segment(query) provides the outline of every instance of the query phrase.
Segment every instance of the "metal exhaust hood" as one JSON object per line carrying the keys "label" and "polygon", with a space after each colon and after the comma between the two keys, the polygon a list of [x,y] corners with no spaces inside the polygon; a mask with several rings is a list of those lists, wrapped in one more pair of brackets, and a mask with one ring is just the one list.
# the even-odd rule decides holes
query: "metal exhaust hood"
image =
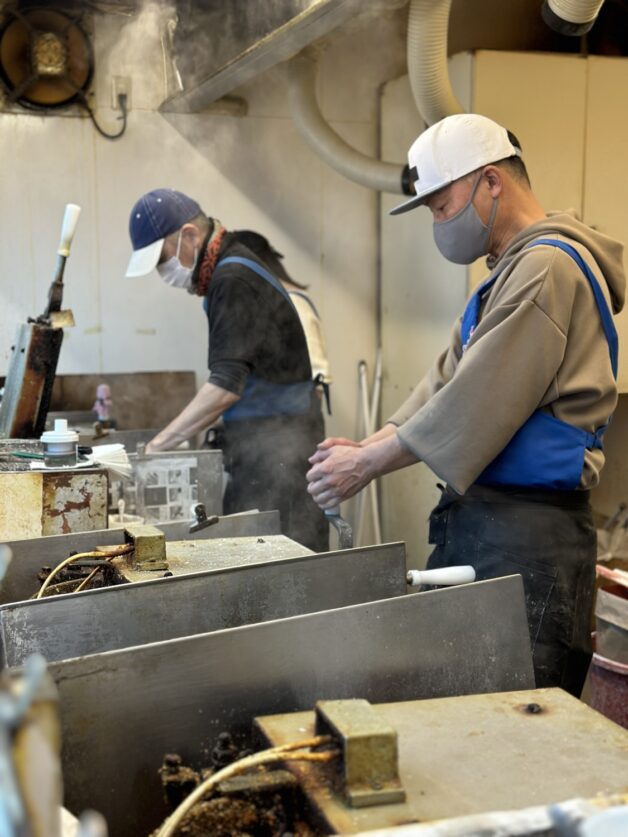
{"label": "metal exhaust hood", "polygon": [[371,6],[385,7],[385,2],[367,3],[362,0],[268,0],[252,2],[248,0],[179,0],[177,7],[178,20],[173,40],[177,68],[184,90],[164,101],[159,110],[171,113],[195,113],[275,65],[292,57],[306,46]]}

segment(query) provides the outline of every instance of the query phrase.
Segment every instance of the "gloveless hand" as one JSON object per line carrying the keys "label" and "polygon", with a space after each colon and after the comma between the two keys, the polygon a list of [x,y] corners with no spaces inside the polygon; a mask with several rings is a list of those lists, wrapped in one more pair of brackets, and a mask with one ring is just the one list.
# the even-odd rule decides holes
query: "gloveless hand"
{"label": "gloveless hand", "polygon": [[356,494],[373,478],[374,474],[370,466],[368,448],[362,448],[357,443],[332,445],[326,448],[324,442],[309,460],[314,466],[305,474],[308,481],[308,491],[319,506],[323,509],[333,508]]}

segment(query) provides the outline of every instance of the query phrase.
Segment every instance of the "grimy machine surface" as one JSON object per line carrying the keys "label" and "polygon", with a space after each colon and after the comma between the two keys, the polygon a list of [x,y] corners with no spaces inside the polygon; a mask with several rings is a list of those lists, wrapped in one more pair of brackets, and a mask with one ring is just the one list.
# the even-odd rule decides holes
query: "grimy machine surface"
{"label": "grimy machine surface", "polygon": [[[453,818],[552,805],[568,800],[623,795],[628,803],[628,732],[558,688],[386,703],[372,706],[361,700],[319,701],[313,711],[256,718],[255,725],[267,746],[279,746],[330,731],[342,753],[334,764],[288,762],[285,767],[296,776],[323,834],[356,834],[408,824],[452,820],[450,828],[441,822],[441,835],[494,835],[496,825],[480,818],[466,829],[462,821],[456,830]],[[557,831],[543,827],[543,817],[538,815],[528,818],[528,828],[508,828],[504,821],[499,834],[577,834],[573,828]]]}
{"label": "grimy machine surface", "polygon": [[[281,539],[288,554],[299,555],[307,554],[309,550],[281,536],[278,512],[251,512],[221,517],[212,525],[190,532],[190,521],[181,521],[155,524],[154,528],[164,533],[168,555],[170,542],[189,542],[181,550],[181,570],[186,562],[186,556],[196,550],[203,556],[204,564],[196,569],[210,569],[233,565],[238,550],[231,538],[252,538],[255,544],[260,536],[267,539],[267,543],[252,548],[258,560],[272,558],[275,552],[268,546],[276,539]],[[5,542],[13,556],[0,589],[0,604],[28,600],[38,588],[37,574],[43,566],[53,567],[71,554],[93,551],[99,546],[118,546],[125,543],[126,538],[124,529],[111,529],[17,540]],[[223,542],[212,550],[212,541]],[[189,546],[192,541],[197,547]],[[176,559],[173,563],[177,572]]]}
{"label": "grimy machine surface", "polygon": [[[166,753],[176,753],[197,767],[205,763],[219,733],[227,730],[246,746],[255,716],[308,709],[321,699],[363,698],[375,702],[524,689],[534,686],[522,584],[517,576],[417,594],[404,594],[380,565],[400,569],[399,553],[390,545],[370,561],[366,551],[354,550],[265,564],[265,572],[275,572],[274,580],[259,591],[275,613],[283,599],[294,599],[282,613],[316,607],[312,612],[56,661],[48,667],[59,689],[66,807],[74,812],[90,807],[105,814],[112,835],[148,835],[166,813],[157,772]],[[246,570],[250,586],[233,584],[234,573],[217,573],[214,584],[231,583],[231,595],[255,598],[255,585],[264,578],[251,567]],[[337,607],[342,594],[349,603],[359,583],[374,592],[376,571],[389,598]],[[89,596],[92,602],[121,594],[104,592]],[[173,590],[177,582],[166,578],[162,588]],[[327,563],[324,574],[317,571],[318,561]]]}
{"label": "grimy machine surface", "polygon": [[[423,812],[445,809],[440,782],[446,768],[441,755],[431,784],[421,778],[427,774],[419,755],[436,753],[439,734],[449,742],[448,756],[464,754],[489,740],[489,714],[503,715],[503,733],[512,734],[507,722],[514,712],[522,743],[528,735],[524,722],[556,715],[564,708],[534,693],[519,692],[534,687],[522,582],[519,575],[422,593],[407,593],[404,544],[393,544],[315,554],[279,534],[276,513],[226,517],[189,535],[189,524],[165,524],[167,560],[176,572],[168,577],[140,568],[130,584],[24,602],[24,591],[33,592],[33,573],[44,563],[53,564],[75,549],[87,550],[104,541],[121,543],[127,536],[121,529],[11,543],[13,577],[0,610],[0,646],[4,665],[16,672],[33,651],[45,656],[58,691],[63,745],[64,805],[74,813],[89,808],[102,812],[113,835],[148,835],[167,814],[158,772],[166,753],[175,753],[197,769],[205,765],[221,731],[230,733],[239,746],[249,746],[260,735],[272,744],[286,736],[309,734],[310,717],[290,714],[310,711],[318,702],[363,699],[375,704],[393,704],[385,721],[399,731],[399,774],[405,799],[347,811],[345,788],[336,798],[337,775],[318,799],[307,772],[296,774],[312,808],[330,833],[411,821]],[[452,738],[444,698],[463,695],[486,698],[485,703],[459,705],[459,724]],[[358,717],[332,722],[336,738],[359,728]],[[447,815],[467,811],[470,789],[456,795]],[[615,765],[618,743],[607,734],[604,752]],[[510,751],[505,741],[505,752],[492,748],[495,774]],[[429,736],[421,739],[415,726],[429,727]],[[432,703],[432,713],[420,709]]]}

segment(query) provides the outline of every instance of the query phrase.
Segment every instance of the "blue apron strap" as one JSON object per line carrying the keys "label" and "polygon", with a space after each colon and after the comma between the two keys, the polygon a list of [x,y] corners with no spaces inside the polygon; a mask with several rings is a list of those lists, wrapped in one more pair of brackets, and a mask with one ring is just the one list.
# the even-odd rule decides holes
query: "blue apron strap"
{"label": "blue apron strap", "polygon": [[554,239],[537,239],[529,244],[526,248],[542,244],[557,247],[572,257],[581,270],[591,286],[600,316],[604,332],[608,343],[612,369],[614,377],[617,378],[618,358],[618,336],[605,298],[598,282],[590,268],[576,249],[568,243]]}
{"label": "blue apron strap", "polygon": [[281,293],[291,306],[296,313],[296,309],[294,304],[286,290],[276,277],[272,275],[269,271],[253,260],[237,256],[230,256],[219,261],[214,269],[214,272],[224,265],[232,263],[240,264],[249,268],[272,285],[277,290]]}
{"label": "blue apron strap", "polygon": [[483,296],[489,291],[500,275],[501,271],[490,277],[481,284],[469,300],[462,316],[461,325],[461,340],[463,353],[465,351],[468,343],[477,325]]}

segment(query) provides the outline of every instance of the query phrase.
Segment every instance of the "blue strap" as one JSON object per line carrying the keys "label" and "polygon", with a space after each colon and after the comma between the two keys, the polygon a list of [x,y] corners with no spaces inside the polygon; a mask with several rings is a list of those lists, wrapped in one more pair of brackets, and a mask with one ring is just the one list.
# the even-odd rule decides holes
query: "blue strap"
{"label": "blue strap", "polygon": [[539,239],[531,243],[528,247],[542,244],[557,247],[572,257],[583,273],[591,286],[601,319],[604,332],[608,343],[612,369],[615,379],[617,378],[618,358],[618,338],[611,314],[600,286],[592,271],[577,250],[568,243],[554,239]]}
{"label": "blue strap", "polygon": [[296,309],[287,291],[275,276],[255,261],[242,257],[234,256],[230,256],[219,261],[216,266],[214,272],[223,266],[232,263],[240,264],[246,266],[268,282],[277,290],[281,293],[295,311]]}
{"label": "blue strap", "polygon": [[[588,265],[574,247],[562,241],[555,239],[543,238],[531,242],[525,249],[542,244],[560,248],[572,258],[579,267],[591,286],[609,348],[609,352],[613,374],[617,379],[618,355],[618,338],[609,309],[602,291],[598,282]],[[478,322],[483,297],[492,287],[501,274],[501,270],[480,285],[467,304],[462,317],[461,328],[461,336],[462,348],[464,352]]]}
{"label": "blue strap", "polygon": [[490,277],[479,286],[467,304],[462,317],[461,330],[462,350],[465,351],[468,343],[477,325],[483,296],[491,289],[501,273],[501,269],[494,276]]}

